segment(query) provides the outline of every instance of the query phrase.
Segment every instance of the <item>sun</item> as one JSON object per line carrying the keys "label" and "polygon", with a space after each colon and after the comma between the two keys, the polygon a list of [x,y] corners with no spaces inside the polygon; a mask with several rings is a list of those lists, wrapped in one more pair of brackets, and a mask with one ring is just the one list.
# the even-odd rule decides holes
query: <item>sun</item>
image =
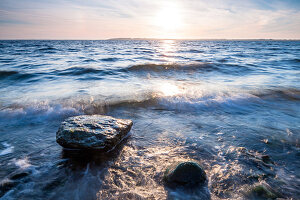
{"label": "sun", "polygon": [[177,35],[178,37],[178,33],[183,26],[183,23],[182,12],[179,4],[170,2],[162,5],[161,9],[159,9],[154,17],[153,22],[153,23],[158,29],[160,34],[159,35],[166,38],[173,39],[171,38],[176,38]]}

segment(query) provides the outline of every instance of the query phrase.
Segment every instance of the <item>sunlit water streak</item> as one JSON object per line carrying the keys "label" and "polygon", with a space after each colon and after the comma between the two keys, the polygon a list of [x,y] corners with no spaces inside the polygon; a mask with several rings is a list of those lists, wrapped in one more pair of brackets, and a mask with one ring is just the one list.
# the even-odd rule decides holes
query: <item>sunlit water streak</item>
{"label": "sunlit water streak", "polygon": [[[0,41],[0,198],[7,199],[178,199],[201,198],[201,190],[191,191],[173,190],[164,186],[161,178],[166,166],[178,161],[195,160],[202,164],[209,178],[208,188],[212,199],[224,199],[257,198],[248,194],[251,187],[258,184],[264,184],[271,188],[284,198],[300,199],[300,170],[299,147],[300,125],[300,52],[300,41],[222,41],[134,40],[110,40],[106,41]],[[67,117],[81,114],[106,114],[121,118],[129,118],[135,121],[130,136],[109,155],[82,155],[77,152],[65,152],[55,141],[55,134],[60,123]]]}

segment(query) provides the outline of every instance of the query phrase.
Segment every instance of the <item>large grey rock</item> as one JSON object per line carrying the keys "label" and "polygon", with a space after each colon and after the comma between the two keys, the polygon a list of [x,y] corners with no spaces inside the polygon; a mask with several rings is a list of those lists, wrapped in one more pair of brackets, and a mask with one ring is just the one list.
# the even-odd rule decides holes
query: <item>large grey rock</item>
{"label": "large grey rock", "polygon": [[164,177],[165,182],[170,186],[190,186],[203,185],[205,184],[207,179],[205,171],[202,168],[198,163],[189,161],[190,162],[182,162],[171,165],[165,172]]}
{"label": "large grey rock", "polygon": [[108,151],[115,147],[127,134],[130,130],[133,124],[131,120],[125,119],[117,119],[109,116],[97,115],[83,115],[79,116],[71,117],[63,121],[56,134],[56,139],[57,143],[66,148],[79,149]]}

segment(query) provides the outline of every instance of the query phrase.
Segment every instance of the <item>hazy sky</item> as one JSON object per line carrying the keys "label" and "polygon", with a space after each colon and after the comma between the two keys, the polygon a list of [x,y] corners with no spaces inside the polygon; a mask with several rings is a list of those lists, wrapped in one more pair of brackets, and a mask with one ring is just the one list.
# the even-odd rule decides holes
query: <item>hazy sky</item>
{"label": "hazy sky", "polygon": [[103,39],[119,37],[175,38],[198,39],[208,38],[211,39],[219,38],[236,39],[252,39],[259,38],[264,39],[268,38],[279,39],[300,39],[300,0],[180,0],[171,0],[167,1],[161,0],[72,0],[0,0],[0,39]]}

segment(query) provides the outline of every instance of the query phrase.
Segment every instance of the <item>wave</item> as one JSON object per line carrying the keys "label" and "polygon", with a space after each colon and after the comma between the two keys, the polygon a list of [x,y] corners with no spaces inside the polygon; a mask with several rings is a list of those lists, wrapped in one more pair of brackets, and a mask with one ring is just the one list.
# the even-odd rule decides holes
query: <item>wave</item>
{"label": "wave", "polygon": [[283,99],[291,101],[300,101],[300,90],[295,88],[279,88],[275,89],[269,89],[258,91],[253,92],[253,94],[261,98],[266,99]]}
{"label": "wave", "polygon": [[79,52],[81,50],[79,49],[70,48],[66,50],[69,52]]}
{"label": "wave", "polygon": [[65,106],[61,104],[50,103],[44,102],[38,102],[40,103],[18,104],[14,104],[0,108],[0,117],[2,120],[2,122],[6,121],[10,121],[13,117],[14,120],[16,118],[22,120],[33,120],[33,122],[43,122],[46,120],[56,119],[60,119],[69,116],[75,115],[82,114],[79,110],[70,106]]}
{"label": "wave", "polygon": [[141,93],[137,96],[123,97],[117,97],[110,100],[100,99],[91,101],[90,96],[82,99],[70,98],[52,102],[44,102],[21,104],[12,104],[12,105],[0,108],[0,118],[10,120],[10,118],[18,118],[22,120],[27,120],[32,119],[38,122],[42,122],[45,120],[53,120],[75,115],[84,114],[103,114],[112,109],[117,109],[127,107],[139,108],[144,107],[152,107],[156,109],[194,111],[206,109],[214,109],[217,107],[233,107],[248,103],[259,98],[253,95],[244,93],[236,94],[233,92],[218,92],[214,91],[212,92],[202,91],[197,88],[195,88],[185,91],[180,94],[173,95],[169,95],[170,93],[165,94],[160,91],[156,91]]}
{"label": "wave", "polygon": [[155,72],[174,71],[192,71],[203,70],[210,71],[214,69],[217,69],[215,65],[208,63],[202,63],[182,64],[178,64],[175,63],[171,64],[147,64],[135,65],[131,66],[126,70],[133,72],[151,72],[149,71]]}
{"label": "wave", "polygon": [[230,64],[225,64],[224,62],[220,61],[220,63],[216,64],[215,64],[219,72],[221,72],[225,74],[236,75],[240,76],[241,75],[248,74],[248,73],[253,71],[254,66],[252,65],[253,66],[247,65],[249,66],[244,65]]}
{"label": "wave", "polygon": [[102,60],[100,61],[109,62],[115,62],[119,60],[118,58],[104,58],[99,60]]}
{"label": "wave", "polygon": [[1,156],[12,153],[14,149],[14,146],[11,145],[6,142],[3,142],[2,145],[5,149],[1,150],[0,152],[0,156]]}
{"label": "wave", "polygon": [[[0,124],[3,123],[18,124],[24,122],[29,122],[35,124],[45,123],[45,121],[54,121],[58,120],[60,121],[68,117],[73,116],[86,114],[90,115],[95,114],[105,114],[111,109],[130,106],[133,107],[141,107],[153,105],[155,104],[153,99],[133,100],[124,100],[105,102],[106,101],[90,102],[86,99],[87,100],[77,101],[67,100],[60,102],[45,102],[22,104],[15,104],[8,106],[0,108],[0,117],[1,119]],[[4,152],[0,151],[0,153],[7,153],[5,149]]]}
{"label": "wave", "polygon": [[98,69],[93,68],[77,67],[70,67],[72,68],[68,68],[64,70],[56,70],[55,73],[57,75],[71,75],[75,76],[87,74],[100,74],[106,71]]}
{"label": "wave", "polygon": [[42,47],[44,48],[40,48],[36,51],[54,51],[59,50],[53,47]]}
{"label": "wave", "polygon": [[[76,115],[85,114],[104,114],[113,109],[117,109],[126,107],[137,108],[141,108],[150,107],[155,109],[189,111],[187,112],[209,111],[218,109],[230,111],[247,111],[254,109],[253,105],[257,105],[267,102],[274,102],[274,100],[279,100],[283,98],[292,101],[300,101],[300,91],[295,89],[286,88],[275,90],[247,91],[237,90],[233,90],[229,88],[223,88],[219,85],[212,85],[190,86],[186,85],[178,90],[169,86],[163,90],[145,91],[134,96],[121,97],[117,97],[110,99],[93,98],[89,96],[79,98],[77,97],[72,97],[51,102],[44,101],[33,103],[32,102],[15,104],[0,107],[0,118],[11,121],[11,118],[18,118],[21,120],[28,120],[32,119],[36,122],[43,122],[46,120],[54,120]],[[158,83],[156,88],[164,84]]]}
{"label": "wave", "polygon": [[218,59],[218,62],[223,63],[228,62],[228,59],[224,58],[220,59]]}
{"label": "wave", "polygon": [[237,65],[233,64],[217,63],[212,63],[201,62],[197,63],[191,63],[183,64],[179,63],[157,64],[146,64],[134,65],[127,68],[126,70],[130,72],[141,73],[157,73],[178,72],[190,73],[197,72],[210,72],[214,71],[226,74],[235,75],[241,75],[246,74],[252,72],[254,67],[253,66]]}
{"label": "wave", "polygon": [[189,50],[181,50],[177,52],[179,53],[204,53],[204,51],[203,50],[191,49]]}
{"label": "wave", "polygon": [[283,50],[282,48],[278,47],[271,47],[269,48],[266,49],[268,50],[276,51]]}
{"label": "wave", "polygon": [[5,78],[9,76],[19,74],[19,72],[15,71],[0,71],[0,78]]}
{"label": "wave", "polygon": [[[279,61],[282,62],[288,62],[297,64],[300,63],[300,59],[296,58],[292,59],[284,59]],[[299,66],[297,66],[297,69],[299,69]]]}
{"label": "wave", "polygon": [[5,63],[9,63],[14,61],[16,59],[8,58],[0,58],[0,62]]}
{"label": "wave", "polygon": [[56,51],[60,51],[60,50],[53,47],[41,47],[43,48],[36,49],[35,52],[40,53],[44,53],[53,54],[58,52]]}
{"label": "wave", "polygon": [[89,58],[85,59],[81,62],[87,63],[94,62],[96,62],[96,60]]}
{"label": "wave", "polygon": [[16,71],[0,71],[0,80],[3,79],[9,78],[13,79],[18,80],[28,79],[31,78],[35,76],[35,74],[23,73]]}
{"label": "wave", "polygon": [[299,64],[300,60],[300,59],[293,59],[294,62],[298,62]]}
{"label": "wave", "polygon": [[256,103],[260,103],[260,98],[254,95],[245,92],[237,91],[216,90],[216,88],[211,88],[211,92],[205,88],[194,87],[196,88],[189,89],[181,94],[176,95],[172,96],[167,96],[161,97],[158,101],[159,105],[163,106],[165,108],[173,110],[190,111],[195,112],[202,111],[206,111],[213,110],[221,108],[222,109],[236,109],[241,111],[248,110],[251,105]]}

